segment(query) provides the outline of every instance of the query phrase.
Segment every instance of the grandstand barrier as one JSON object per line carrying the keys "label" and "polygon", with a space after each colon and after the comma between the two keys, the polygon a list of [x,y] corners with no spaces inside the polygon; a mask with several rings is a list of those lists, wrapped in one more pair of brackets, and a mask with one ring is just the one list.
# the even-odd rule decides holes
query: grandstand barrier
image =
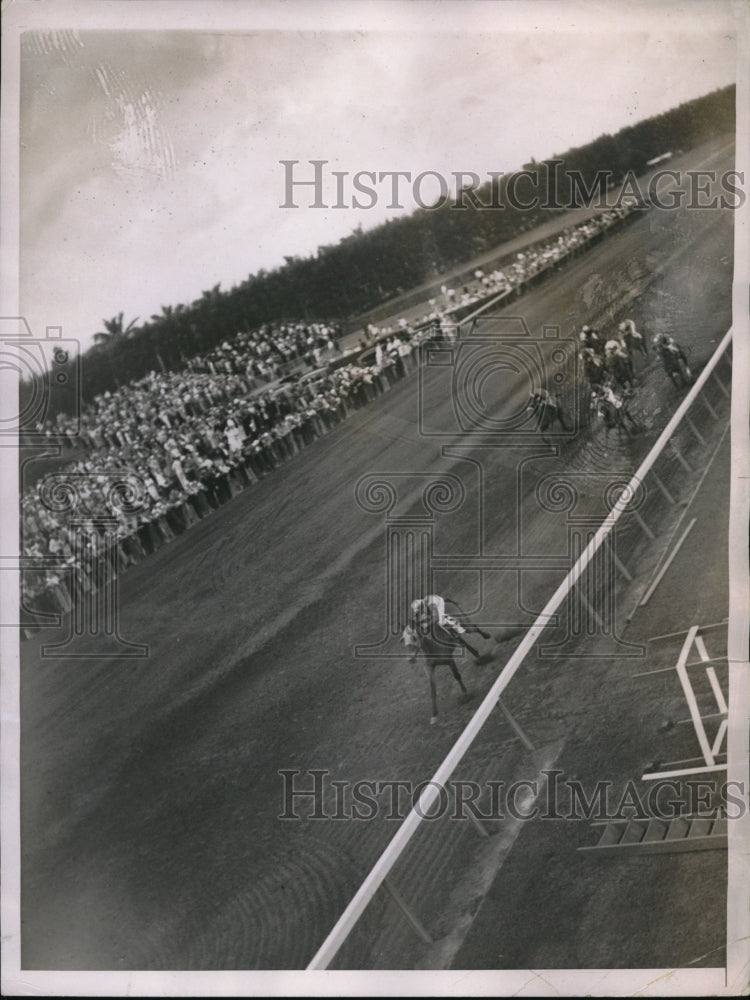
{"label": "grandstand barrier", "polygon": [[[389,894],[393,894],[392,870],[450,778],[500,701],[501,696],[565,599],[573,593],[598,550],[604,544],[622,516],[639,512],[629,509],[647,475],[654,477],[653,468],[678,432],[690,408],[699,398],[705,400],[704,391],[709,378],[718,383],[723,396],[730,396],[716,369],[725,357],[733,336],[730,328],[645,458],[619,496],[580,556],[552,595],[532,626],[528,630],[471,719],[421,794],[419,798],[307,966],[307,970],[320,970],[328,968],[385,879],[389,881]],[[644,531],[648,527],[641,517],[639,523]],[[428,929],[422,929],[429,938]],[[649,528],[647,534],[654,537]]]}
{"label": "grandstand barrier", "polygon": [[[549,261],[523,279],[500,292],[494,291],[487,295],[464,304],[458,304],[444,312],[442,318],[456,323],[465,322],[478,312],[492,307],[509,305],[524,295],[528,289],[532,288],[599,243],[614,229],[631,222],[637,217],[635,211],[614,221],[610,225],[587,237],[574,247],[569,248],[563,256]],[[393,333],[381,336],[378,340],[386,340]],[[417,330],[433,321],[417,326]]]}
{"label": "grandstand barrier", "polygon": [[[400,311],[405,312],[423,303],[430,297],[438,298],[441,286],[448,280],[459,286],[474,281],[475,264],[447,278],[440,277],[411,292],[406,292],[383,304],[372,308],[349,322],[344,333],[348,336],[359,330],[366,330],[368,325],[388,318]],[[507,290],[508,302],[512,302],[523,294],[527,287],[537,283],[553,272],[580,256],[612,232],[635,221],[640,215],[636,209],[650,207],[647,202],[640,206],[627,206],[631,209],[626,214],[611,221],[598,231],[586,237],[570,248],[561,258],[546,265],[525,281]],[[512,262],[514,255],[506,250],[492,257],[481,266],[486,269],[502,268]],[[536,240],[523,245],[521,249],[526,252],[545,242],[544,240]],[[563,227],[547,239],[552,239],[569,227]],[[475,307],[479,304],[478,300],[467,306]]]}

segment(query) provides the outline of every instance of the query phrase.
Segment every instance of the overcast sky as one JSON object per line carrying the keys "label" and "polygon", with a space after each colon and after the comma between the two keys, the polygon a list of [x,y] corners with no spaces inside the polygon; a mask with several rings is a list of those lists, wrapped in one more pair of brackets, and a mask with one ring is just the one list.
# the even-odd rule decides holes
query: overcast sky
{"label": "overcast sky", "polygon": [[[329,160],[326,170],[436,171],[449,178],[453,170],[506,171],[574,146],[734,81],[735,55],[730,8],[721,3],[632,5],[626,19],[612,5],[484,4],[417,4],[353,5],[359,19],[327,16],[322,5],[317,20],[289,18],[287,5],[264,5],[263,30],[168,30],[177,18],[161,20],[155,30],[88,31],[83,20],[71,19],[70,29],[25,33],[21,48],[21,103],[20,308],[38,334],[47,325],[60,325],[86,347],[104,319],[123,311],[126,319],[146,319],[163,305],[190,302],[219,281],[224,290],[261,268],[274,268],[288,255],[307,255],[362,226],[366,229],[387,217],[385,187],[374,209],[284,209],[284,172],[279,160]],[[234,5],[234,27],[250,6]],[[147,11],[136,23],[148,29]]]}

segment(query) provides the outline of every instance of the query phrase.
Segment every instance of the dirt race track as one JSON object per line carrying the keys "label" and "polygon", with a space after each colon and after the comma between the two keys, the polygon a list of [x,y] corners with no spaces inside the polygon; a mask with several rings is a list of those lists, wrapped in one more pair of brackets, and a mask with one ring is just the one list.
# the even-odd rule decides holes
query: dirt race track
{"label": "dirt race track", "polygon": [[[22,643],[22,967],[42,969],[303,969],[398,826],[382,808],[372,820],[284,819],[284,769],[300,770],[299,786],[312,787],[311,769],[327,770],[326,781],[423,781],[432,775],[518,642],[518,626],[532,623],[565,571],[557,566],[487,572],[481,591],[477,572],[460,568],[462,556],[478,552],[566,557],[566,514],[541,508],[537,488],[546,476],[577,473],[583,495],[600,495],[602,476],[628,479],[681,398],[652,354],[641,373],[634,409],[643,431],[630,441],[585,427],[556,454],[532,434],[514,448],[492,448],[452,427],[452,397],[441,366],[410,376],[127,574],[120,581],[120,636],[149,646],[147,659],[102,659],[81,639],[74,658],[39,657],[40,642],[60,641],[51,629]],[[618,968],[723,964],[726,853],[716,851],[609,862],[576,853],[593,835],[585,821],[496,825],[495,836],[480,841],[468,822],[424,824],[393,877],[420,913],[436,945],[423,945],[380,894],[336,962],[352,968]],[[553,764],[581,780],[635,780],[653,760],[690,757],[687,727],[659,728],[685,714],[675,686],[633,684],[649,653],[632,666],[619,649],[567,645],[551,657],[529,656],[507,691],[507,703],[538,749],[527,752],[502,717],[487,725],[458,770],[463,779],[533,778]],[[558,325],[564,338],[611,307],[614,322],[631,314],[640,329],[665,324],[689,352],[694,372],[700,370],[731,323],[732,237],[731,211],[650,211],[481,326],[487,336],[498,336],[520,317],[536,339],[544,326]],[[483,664],[461,663],[472,697],[462,702],[448,674],[439,674],[440,723],[432,727],[422,669],[392,655],[400,650],[392,635],[374,657],[354,656],[355,646],[380,643],[386,631],[385,513],[366,509],[354,499],[357,482],[374,473],[398,474],[399,497],[390,515],[425,515],[420,496],[428,476],[453,475],[464,488],[461,504],[434,514],[435,553],[456,558],[454,569],[436,571],[432,587],[473,609],[493,638],[479,641]],[[618,634],[632,643],[722,614],[728,486],[727,436],[717,453],[707,504],[714,533],[683,572],[712,584],[651,605],[648,619],[624,623],[680,514],[650,495],[643,510],[658,538],[648,545],[631,519],[618,535],[618,551],[636,579],[617,591]],[[716,386],[708,393],[718,419],[699,413],[705,444],[684,440],[694,473],[667,459],[662,473],[679,501],[690,497],[727,424],[727,401]],[[488,374],[482,399],[499,416],[516,414],[529,392],[523,380],[503,369]],[[681,166],[731,167],[732,143],[725,138],[682,158]],[[427,425],[446,431],[441,438],[419,434],[416,409],[420,399]],[[335,789],[326,784],[325,811],[335,812]],[[502,918],[491,908],[502,897]],[[627,904],[615,918],[614,900]]]}

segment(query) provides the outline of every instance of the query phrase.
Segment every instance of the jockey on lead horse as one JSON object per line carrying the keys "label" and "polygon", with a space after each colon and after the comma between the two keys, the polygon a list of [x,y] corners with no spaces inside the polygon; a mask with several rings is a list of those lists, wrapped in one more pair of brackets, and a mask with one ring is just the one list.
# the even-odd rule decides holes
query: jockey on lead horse
{"label": "jockey on lead horse", "polygon": [[437,665],[447,665],[465,697],[469,696],[453,655],[457,646],[462,645],[478,658],[478,653],[463,637],[467,631],[476,632],[486,638],[491,637],[477,626],[460,624],[457,619],[445,612],[445,603],[450,604],[461,610],[455,602],[434,593],[411,601],[409,621],[400,639],[411,651],[409,662],[415,662],[417,653],[422,653],[425,672],[429,683],[432,712],[430,722],[434,725],[438,720],[438,707],[436,683],[434,673]]}
{"label": "jockey on lead horse", "polygon": [[477,652],[463,637],[467,631],[476,632],[484,638],[490,638],[489,634],[475,626],[464,626],[454,617],[446,613],[445,607],[446,603],[461,610],[456,602],[435,594],[431,594],[411,601],[408,623],[402,632],[401,641],[416,654],[420,647],[420,638],[435,625],[442,627],[447,633],[477,657]]}

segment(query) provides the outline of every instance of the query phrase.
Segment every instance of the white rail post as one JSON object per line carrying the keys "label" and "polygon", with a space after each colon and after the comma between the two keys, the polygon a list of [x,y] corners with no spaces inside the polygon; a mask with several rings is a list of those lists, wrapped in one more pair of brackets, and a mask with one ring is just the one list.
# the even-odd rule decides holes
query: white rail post
{"label": "white rail post", "polygon": [[632,582],[633,578],[632,575],[624,564],[616,554],[615,547],[612,542],[608,540],[605,544],[609,550],[613,561],[615,565],[628,582]]}
{"label": "white rail post", "polygon": [[643,531],[651,540],[655,540],[655,535],[647,524],[637,510],[633,510],[630,512]]}
{"label": "white rail post", "polygon": [[702,720],[701,715],[692,686],[688,677],[685,665],[696,636],[699,630],[699,626],[693,626],[688,633],[684,642],[676,665],[676,669],[688,706],[695,731],[706,765],[712,767],[715,763],[715,758],[708,740]]}
{"label": "white rail post", "polygon": [[725,398],[729,398],[729,393],[721,380],[716,372],[713,372],[713,377],[720,390],[725,397]]}
{"label": "white rail post", "polygon": [[669,491],[664,483],[657,474],[654,469],[650,469],[650,473],[660,491],[668,502],[673,505],[677,502]]}
{"label": "white rail post", "polygon": [[681,453],[676,446],[673,441],[670,441],[670,448],[673,453],[679,462],[687,472],[691,473],[693,470],[692,468]]}
{"label": "white rail post", "polygon": [[506,719],[517,734],[521,741],[527,749],[533,752],[537,749],[500,698],[498,698],[498,704]]}
{"label": "white rail post", "polygon": [[702,393],[700,398],[708,410],[711,416],[714,420],[718,419],[718,415],[711,404],[708,400],[705,393]]}
{"label": "white rail post", "polygon": [[699,441],[702,445],[706,446],[706,441],[697,428],[691,419],[689,415],[686,414],[686,422],[695,436]]}
{"label": "white rail post", "polygon": [[383,880],[383,885],[391,897],[422,941],[426,944],[434,944],[433,939],[429,933],[393,883],[389,876]]}

